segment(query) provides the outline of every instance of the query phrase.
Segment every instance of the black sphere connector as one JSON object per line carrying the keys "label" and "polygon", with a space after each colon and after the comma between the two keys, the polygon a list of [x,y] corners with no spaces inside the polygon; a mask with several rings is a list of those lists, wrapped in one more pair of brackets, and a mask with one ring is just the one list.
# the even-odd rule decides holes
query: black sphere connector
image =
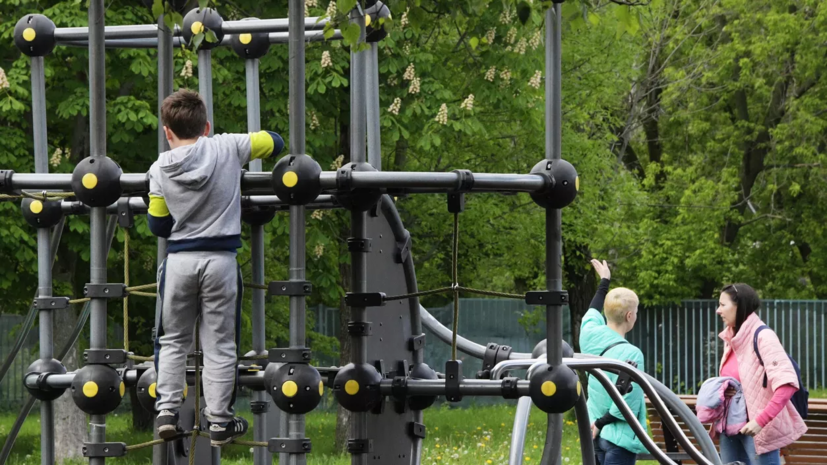
{"label": "black sphere connector", "polygon": [[322,170],[318,162],[306,154],[288,155],[279,160],[273,169],[272,186],[279,199],[291,205],[305,205],[316,199],[321,192],[320,177]]}
{"label": "black sphere connector", "polygon": [[265,385],[274,402],[280,410],[293,414],[305,414],[314,410],[319,404],[323,395],[324,387],[320,374],[316,368],[307,364],[299,363],[290,363],[279,366],[271,362],[265,370]]}
{"label": "black sphere connector", "polygon": [[391,13],[389,7],[379,0],[374,5],[366,9],[365,13],[366,15],[366,42],[371,43],[378,42],[387,37],[388,33],[383,21],[391,18]]}
{"label": "black sphere connector", "polygon": [[377,171],[373,166],[365,162],[351,162],[341,167],[337,172],[337,186],[339,190],[336,195],[337,202],[345,209],[358,212],[370,210],[381,198],[382,193],[379,189],[363,188],[352,189],[352,178],[351,174],[354,172],[366,172]]}
{"label": "black sphere connector", "polygon": [[123,172],[119,165],[108,157],[87,157],[77,164],[72,174],[71,187],[78,200],[91,207],[106,207],[116,202],[123,193],[120,182],[120,178]]}
{"label": "black sphere connector", "polygon": [[365,364],[356,364],[350,363],[340,369],[334,379],[334,395],[341,406],[350,412],[369,412],[382,402],[380,387],[382,376],[373,365]]}
{"label": "black sphere connector", "polygon": [[[436,372],[424,363],[414,364],[409,375],[409,379],[414,380],[434,380],[438,379]],[[424,410],[432,406],[436,399],[436,396],[412,396],[408,398],[408,405],[411,410]]]}
{"label": "black sphere connector", "polygon": [[561,209],[572,203],[576,198],[579,188],[579,178],[576,169],[568,162],[564,160],[543,160],[535,165],[529,173],[543,176],[547,181],[546,189],[541,192],[531,194],[532,199],[539,205],[544,208]]}
{"label": "black sphere connector", "polygon": [[529,394],[535,406],[544,412],[552,414],[563,413],[573,408],[582,393],[582,387],[578,376],[572,369],[565,365],[553,366],[545,365],[536,369],[530,378]]}
{"label": "black sphere connector", "polygon": [[192,38],[199,33],[206,33],[209,29],[215,33],[217,40],[216,42],[208,42],[205,38],[200,44],[198,49],[203,50],[210,50],[220,45],[224,35],[222,31],[223,19],[214,9],[210,8],[201,9],[197,8],[188,12],[183,19],[183,25],[182,34],[184,39],[187,44],[192,44]]}
{"label": "black sphere connector", "polygon": [[[532,351],[532,358],[536,359],[546,355],[547,353],[547,341],[548,340],[544,339],[536,345]],[[574,356],[574,352],[571,346],[564,340],[560,342],[562,342],[562,357],[567,358],[571,358]]]}
{"label": "black sphere connector", "polygon": [[20,51],[26,55],[32,57],[41,57],[47,55],[52,52],[56,44],[55,33],[55,24],[46,16],[38,14],[31,14],[23,17],[16,23],[13,34],[14,42]]}
{"label": "black sphere connector", "polygon": [[[266,55],[270,46],[269,33],[244,33],[238,34],[232,36],[231,41],[232,48],[239,57],[250,59],[256,59],[261,58]],[[255,20],[258,18],[246,18],[242,21]]]}
{"label": "black sphere connector", "polygon": [[75,403],[83,412],[92,415],[103,415],[113,412],[121,402],[126,389],[121,377],[116,370],[107,365],[90,364],[76,371],[71,387],[72,396]]}
{"label": "black sphere connector", "polygon": [[138,400],[142,407],[149,412],[157,413],[155,406],[157,398],[157,394],[156,390],[157,384],[157,373],[153,367],[144,371],[140,377],[136,386]]}
{"label": "black sphere connector", "polygon": [[241,220],[246,223],[253,226],[263,226],[270,223],[274,219],[277,212],[276,208],[273,206],[265,206],[255,205],[253,206],[248,206],[242,207]]}
{"label": "black sphere connector", "polygon": [[61,201],[53,201],[39,200],[28,198],[24,198],[21,203],[21,208],[24,218],[28,224],[36,228],[50,228],[58,224],[63,216]]}
{"label": "black sphere connector", "polygon": [[46,379],[53,374],[65,374],[67,371],[64,365],[59,361],[54,359],[48,360],[39,359],[32,363],[28,368],[24,379],[34,374],[38,374],[38,382],[36,388],[32,388],[26,385],[27,391],[35,398],[42,401],[52,401],[57,399],[63,395],[65,388],[52,388],[47,384]]}

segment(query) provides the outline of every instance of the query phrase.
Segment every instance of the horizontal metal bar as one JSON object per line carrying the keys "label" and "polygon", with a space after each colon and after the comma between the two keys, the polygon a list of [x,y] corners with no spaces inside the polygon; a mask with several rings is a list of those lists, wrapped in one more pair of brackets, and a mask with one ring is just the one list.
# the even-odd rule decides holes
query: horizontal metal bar
{"label": "horizontal metal bar", "polygon": [[[105,47],[112,49],[153,49],[157,48],[157,37],[152,38],[110,39],[105,41]],[[327,40],[342,40],[341,30],[336,29],[334,35],[329,39],[325,39],[324,31],[314,31],[308,32],[305,36],[305,42],[321,42]],[[284,44],[289,42],[289,34],[285,32],[269,33],[269,42],[272,44]],[[66,46],[83,48],[88,47],[88,40],[73,40],[61,42],[62,45]],[[187,44],[182,37],[178,36],[173,38],[173,47],[177,48]],[[232,35],[225,35],[218,46],[231,46]]]}
{"label": "horizontal metal bar", "polygon": [[[289,210],[289,205],[284,203],[275,195],[269,196],[252,196],[242,198],[242,206],[273,206],[280,210]],[[79,201],[62,201],[61,207],[64,214],[75,215],[85,215],[90,213],[90,208]],[[330,195],[321,195],[313,202],[307,205],[306,208],[312,210],[337,208],[337,204],[334,197]],[[148,207],[145,202],[143,197],[129,197],[129,205],[134,215],[146,213]],[[115,203],[107,207],[107,214],[118,214],[118,204]]]}
{"label": "horizontal metal bar", "polygon": [[[460,382],[460,393],[464,396],[489,396],[502,397],[502,382],[497,380],[487,380],[465,379]],[[418,380],[408,379],[407,384],[408,394],[418,396],[444,396],[446,392],[445,380]],[[383,395],[392,395],[392,379],[386,379],[381,381],[380,386],[380,390]],[[529,381],[519,380],[517,386],[517,390],[520,396],[529,396]]]}
{"label": "horizontal metal bar", "polygon": [[[264,370],[256,371],[246,370],[242,370],[238,378],[239,385],[249,387],[264,387]],[[69,388],[75,376],[75,371],[70,373],[49,375],[46,379],[46,383],[50,388],[57,389]],[[123,379],[126,385],[132,385],[138,381],[138,370],[133,369],[121,370]],[[31,388],[36,388],[37,384],[38,374],[34,373],[25,377],[24,381],[25,385]],[[188,384],[193,384],[195,379],[195,372],[194,368],[187,368],[187,380]]]}
{"label": "horizontal metal bar", "polygon": [[[287,19],[266,19],[262,20],[250,20],[228,21],[223,22],[221,30],[224,34],[259,33],[288,32],[289,22]],[[321,19],[318,17],[309,17],[305,19],[305,31],[322,30],[328,22],[328,19]]]}

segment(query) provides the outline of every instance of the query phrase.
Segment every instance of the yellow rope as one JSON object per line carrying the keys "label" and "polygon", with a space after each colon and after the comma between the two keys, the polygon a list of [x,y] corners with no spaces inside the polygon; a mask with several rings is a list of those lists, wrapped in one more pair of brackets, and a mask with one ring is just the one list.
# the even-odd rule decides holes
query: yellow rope
{"label": "yellow rope", "polygon": [[139,291],[155,288],[157,287],[157,283],[149,283],[151,284],[147,284],[135,286],[130,287],[127,285],[126,289],[128,292]]}
{"label": "yellow rope", "polygon": [[127,354],[127,358],[132,360],[141,362],[154,361],[154,356],[143,356],[131,354]]}
{"label": "yellow rope", "polygon": [[69,300],[70,305],[71,304],[75,304],[88,302],[92,300],[91,298],[81,298],[77,299]]}
{"label": "yellow rope", "polygon": [[157,293],[153,293],[134,291],[130,291],[130,295],[146,297],[157,297]]}
{"label": "yellow rope", "polygon": [[[224,445],[228,445],[249,446],[256,447],[268,447],[269,444],[267,442],[249,441],[240,439],[236,439]],[[209,438],[209,434],[204,432],[199,432],[199,435],[203,437]]]}

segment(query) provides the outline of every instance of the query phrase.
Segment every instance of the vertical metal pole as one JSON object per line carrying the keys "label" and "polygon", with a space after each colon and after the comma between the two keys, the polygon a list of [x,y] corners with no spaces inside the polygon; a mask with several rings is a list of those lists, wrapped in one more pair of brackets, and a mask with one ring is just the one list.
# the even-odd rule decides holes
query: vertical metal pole
{"label": "vertical metal pole", "polygon": [[[351,162],[366,162],[366,78],[366,52],[355,53],[351,48],[351,69],[350,76],[351,94]],[[351,271],[352,293],[362,293],[367,291],[367,258],[364,252],[353,251],[351,255]],[[351,359],[354,364],[363,364],[367,362],[367,342],[365,336],[351,336]],[[367,439],[367,412],[351,414],[351,439]],[[355,239],[364,239],[367,234],[366,212],[351,212],[351,237]],[[351,21],[359,25],[361,30],[358,44],[363,44],[365,40],[365,16],[358,2],[356,7],[350,14]],[[366,321],[366,307],[351,307],[351,321],[362,322]],[[367,454],[351,454],[352,465],[367,465]]]}
{"label": "vertical metal pole", "polygon": [[[561,160],[562,143],[561,104],[562,89],[561,84],[561,23],[560,4],[556,3],[546,13],[546,83],[545,87],[546,101],[545,127],[546,131],[546,158],[552,160]],[[548,291],[562,291],[562,254],[561,209],[546,209],[546,283]],[[559,366],[562,362],[562,305],[546,306],[547,332],[547,364]],[[541,463],[545,465],[558,465],[561,460],[562,426],[562,414],[549,414],[546,442]]]}
{"label": "vertical metal pole", "polygon": [[[249,59],[245,61],[246,72],[247,112],[248,132],[255,132],[260,131],[259,59]],[[260,289],[252,289],[252,341],[253,349],[256,354],[264,354],[265,346],[265,291]],[[264,227],[259,225],[251,225],[252,282],[258,284],[264,284]],[[254,441],[267,442],[267,426],[265,413],[255,413],[254,418]],[[273,462],[267,449],[263,448],[254,448],[254,465],[266,465]],[[253,401],[260,402],[268,402],[268,394],[264,391],[253,391]],[[262,172],[262,159],[250,162],[250,172]]]}
{"label": "vertical metal pole", "polygon": [[199,93],[205,101],[207,112],[207,116],[211,126],[209,135],[212,136],[214,134],[213,101],[212,71],[211,50],[204,50],[202,49],[198,51],[198,66],[199,88]]}
{"label": "vertical metal pole", "polygon": [[[88,14],[89,34],[89,84],[90,106],[90,151],[92,157],[101,158],[106,157],[106,92],[104,34],[105,9],[103,0],[91,0]],[[91,212],[90,241],[90,282],[94,284],[107,283],[107,245],[105,239],[106,211],[105,207],[92,207]],[[91,320],[90,349],[105,349],[107,342],[107,302],[103,299],[92,299],[91,304]],[[94,443],[105,443],[106,415],[91,415],[89,440]],[[90,458],[89,465],[104,465],[105,458]]]}
{"label": "vertical metal pole", "polygon": [[367,52],[366,63],[366,95],[369,96],[366,100],[367,139],[368,162],[380,172],[382,169],[381,139],[380,120],[379,83],[378,50],[378,44],[374,42],[370,44],[370,48]]}
{"label": "vertical metal pole", "polygon": [[[173,55],[172,32],[165,26],[163,14],[158,18],[158,37],[157,60],[158,87],[157,91],[158,105],[158,154],[169,150],[169,145],[163,130],[163,123],[161,119],[161,109],[164,99],[172,93],[173,87]],[[166,442],[153,447],[153,465],[166,465],[169,457],[169,448]],[[167,240],[163,238],[157,238],[156,269],[159,269],[166,257]],[[155,329],[159,326],[162,308],[162,302],[160,298],[156,298]],[[158,439],[157,431],[154,431],[154,439]]]}
{"label": "vertical metal pole", "polygon": [[[290,152],[293,156],[306,153],[305,82],[305,35],[304,22],[305,0],[290,0],[288,12],[289,28],[289,100],[290,108],[289,129]],[[290,263],[289,280],[301,281],[305,280],[306,254],[306,230],[305,207],[292,205],[290,209],[290,242],[289,247]],[[306,347],[306,306],[305,296],[290,296],[290,347],[295,348]],[[305,415],[288,414],[288,437],[292,439],[301,439],[305,437]],[[288,465],[303,465],[307,464],[306,453],[289,454]]]}
{"label": "vertical metal pole", "polygon": [[[32,110],[34,131],[34,145],[35,173],[48,173],[47,132],[47,127],[45,97],[45,70],[43,57],[31,57]],[[52,256],[50,230],[46,228],[38,228],[37,233],[38,275],[38,297],[52,297]],[[40,402],[41,418],[41,465],[54,465],[55,458],[54,415],[53,402]],[[40,358],[47,361],[54,358],[53,325],[51,310],[39,310],[39,326]]]}

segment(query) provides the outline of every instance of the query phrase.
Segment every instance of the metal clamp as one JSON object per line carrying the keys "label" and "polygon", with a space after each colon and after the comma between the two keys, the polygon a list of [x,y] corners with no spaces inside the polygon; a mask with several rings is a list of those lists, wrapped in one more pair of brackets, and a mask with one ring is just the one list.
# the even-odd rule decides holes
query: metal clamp
{"label": "metal clamp", "polygon": [[457,187],[455,189],[456,192],[469,192],[473,189],[474,183],[474,178],[473,174],[470,170],[464,169],[458,169],[452,171],[458,175],[457,183]]}
{"label": "metal clamp", "polygon": [[0,193],[9,194],[13,194],[14,192],[12,186],[12,178],[15,173],[13,170],[0,170]]}
{"label": "metal clamp", "polygon": [[519,378],[515,377],[507,377],[502,380],[501,389],[502,395],[504,399],[519,399],[518,382]]}
{"label": "metal clamp", "polygon": [[565,305],[569,303],[569,296],[567,291],[563,290],[564,291],[530,291],[525,294],[525,302],[529,305]]}
{"label": "metal clamp", "polygon": [[117,203],[117,207],[118,223],[121,228],[132,228],[134,225],[134,215],[131,207],[129,201],[130,199],[127,197],[119,199]]}
{"label": "metal clamp", "polygon": [[482,366],[482,370],[477,373],[477,379],[490,379],[490,375],[491,371],[496,365],[502,361],[508,360],[513,350],[511,346],[503,346],[493,343],[489,343],[484,354]]}
{"label": "metal clamp", "polygon": [[268,350],[268,360],[272,363],[299,363],[308,364],[312,359],[312,353],[310,349],[306,348],[290,348],[284,349],[276,348]]}
{"label": "metal clamp", "polygon": [[69,308],[69,297],[40,297],[35,299],[33,304],[36,309],[40,310],[59,310]]}
{"label": "metal clamp", "polygon": [[347,167],[343,167],[345,168],[340,168],[337,172],[336,186],[338,191],[350,191],[354,188],[352,187],[353,181],[352,174],[352,170]]}
{"label": "metal clamp", "polygon": [[347,445],[347,452],[351,454],[360,454],[369,453],[373,451],[373,443],[371,439],[349,439]]}
{"label": "metal clamp", "polygon": [[312,283],[308,281],[271,281],[268,286],[268,294],[274,296],[308,296],[312,294]]}
{"label": "metal clamp", "polygon": [[448,211],[451,213],[462,213],[465,208],[465,194],[461,192],[456,192],[447,194]]}
{"label": "metal clamp", "polygon": [[348,334],[352,336],[370,336],[372,333],[372,329],[371,322],[363,322],[350,321],[348,324]]}
{"label": "metal clamp", "polygon": [[458,402],[462,400],[462,396],[460,392],[460,384],[463,377],[462,370],[462,362],[458,360],[446,361],[445,374],[446,400],[450,402]]}
{"label": "metal clamp", "polygon": [[267,448],[269,452],[274,453],[302,454],[311,452],[312,447],[310,439],[305,438],[301,439],[275,438],[269,439]]}
{"label": "metal clamp", "polygon": [[83,456],[89,458],[121,457],[126,456],[126,444],[119,442],[91,443],[84,442],[82,449]]}
{"label": "metal clamp", "polygon": [[386,294],[381,292],[371,293],[353,293],[347,292],[345,298],[345,304],[351,307],[373,307],[384,306]]}
{"label": "metal clamp", "polygon": [[84,296],[93,299],[123,299],[128,295],[125,284],[115,283],[97,284],[87,283],[84,287]]}
{"label": "metal clamp", "polygon": [[120,349],[86,349],[83,356],[85,364],[122,364],[127,362],[127,351]]}
{"label": "metal clamp", "polygon": [[426,427],[423,423],[411,422],[407,425],[409,425],[409,432],[411,436],[418,438],[425,439],[426,437]]}
{"label": "metal clamp", "polygon": [[416,336],[412,336],[409,340],[408,346],[410,351],[415,351],[420,350],[424,347],[425,339],[426,338],[425,334],[421,334]]}
{"label": "metal clamp", "polygon": [[348,251],[351,252],[357,252],[370,253],[372,246],[372,242],[370,238],[354,238],[352,237],[347,239]]}
{"label": "metal clamp", "polygon": [[259,414],[268,413],[269,409],[270,402],[266,401],[251,401],[250,404],[251,412],[254,414]]}
{"label": "metal clamp", "polygon": [[405,235],[402,241],[397,241],[394,255],[394,259],[396,263],[405,263],[409,257],[412,244],[411,236],[409,231],[405,230],[404,233]]}

